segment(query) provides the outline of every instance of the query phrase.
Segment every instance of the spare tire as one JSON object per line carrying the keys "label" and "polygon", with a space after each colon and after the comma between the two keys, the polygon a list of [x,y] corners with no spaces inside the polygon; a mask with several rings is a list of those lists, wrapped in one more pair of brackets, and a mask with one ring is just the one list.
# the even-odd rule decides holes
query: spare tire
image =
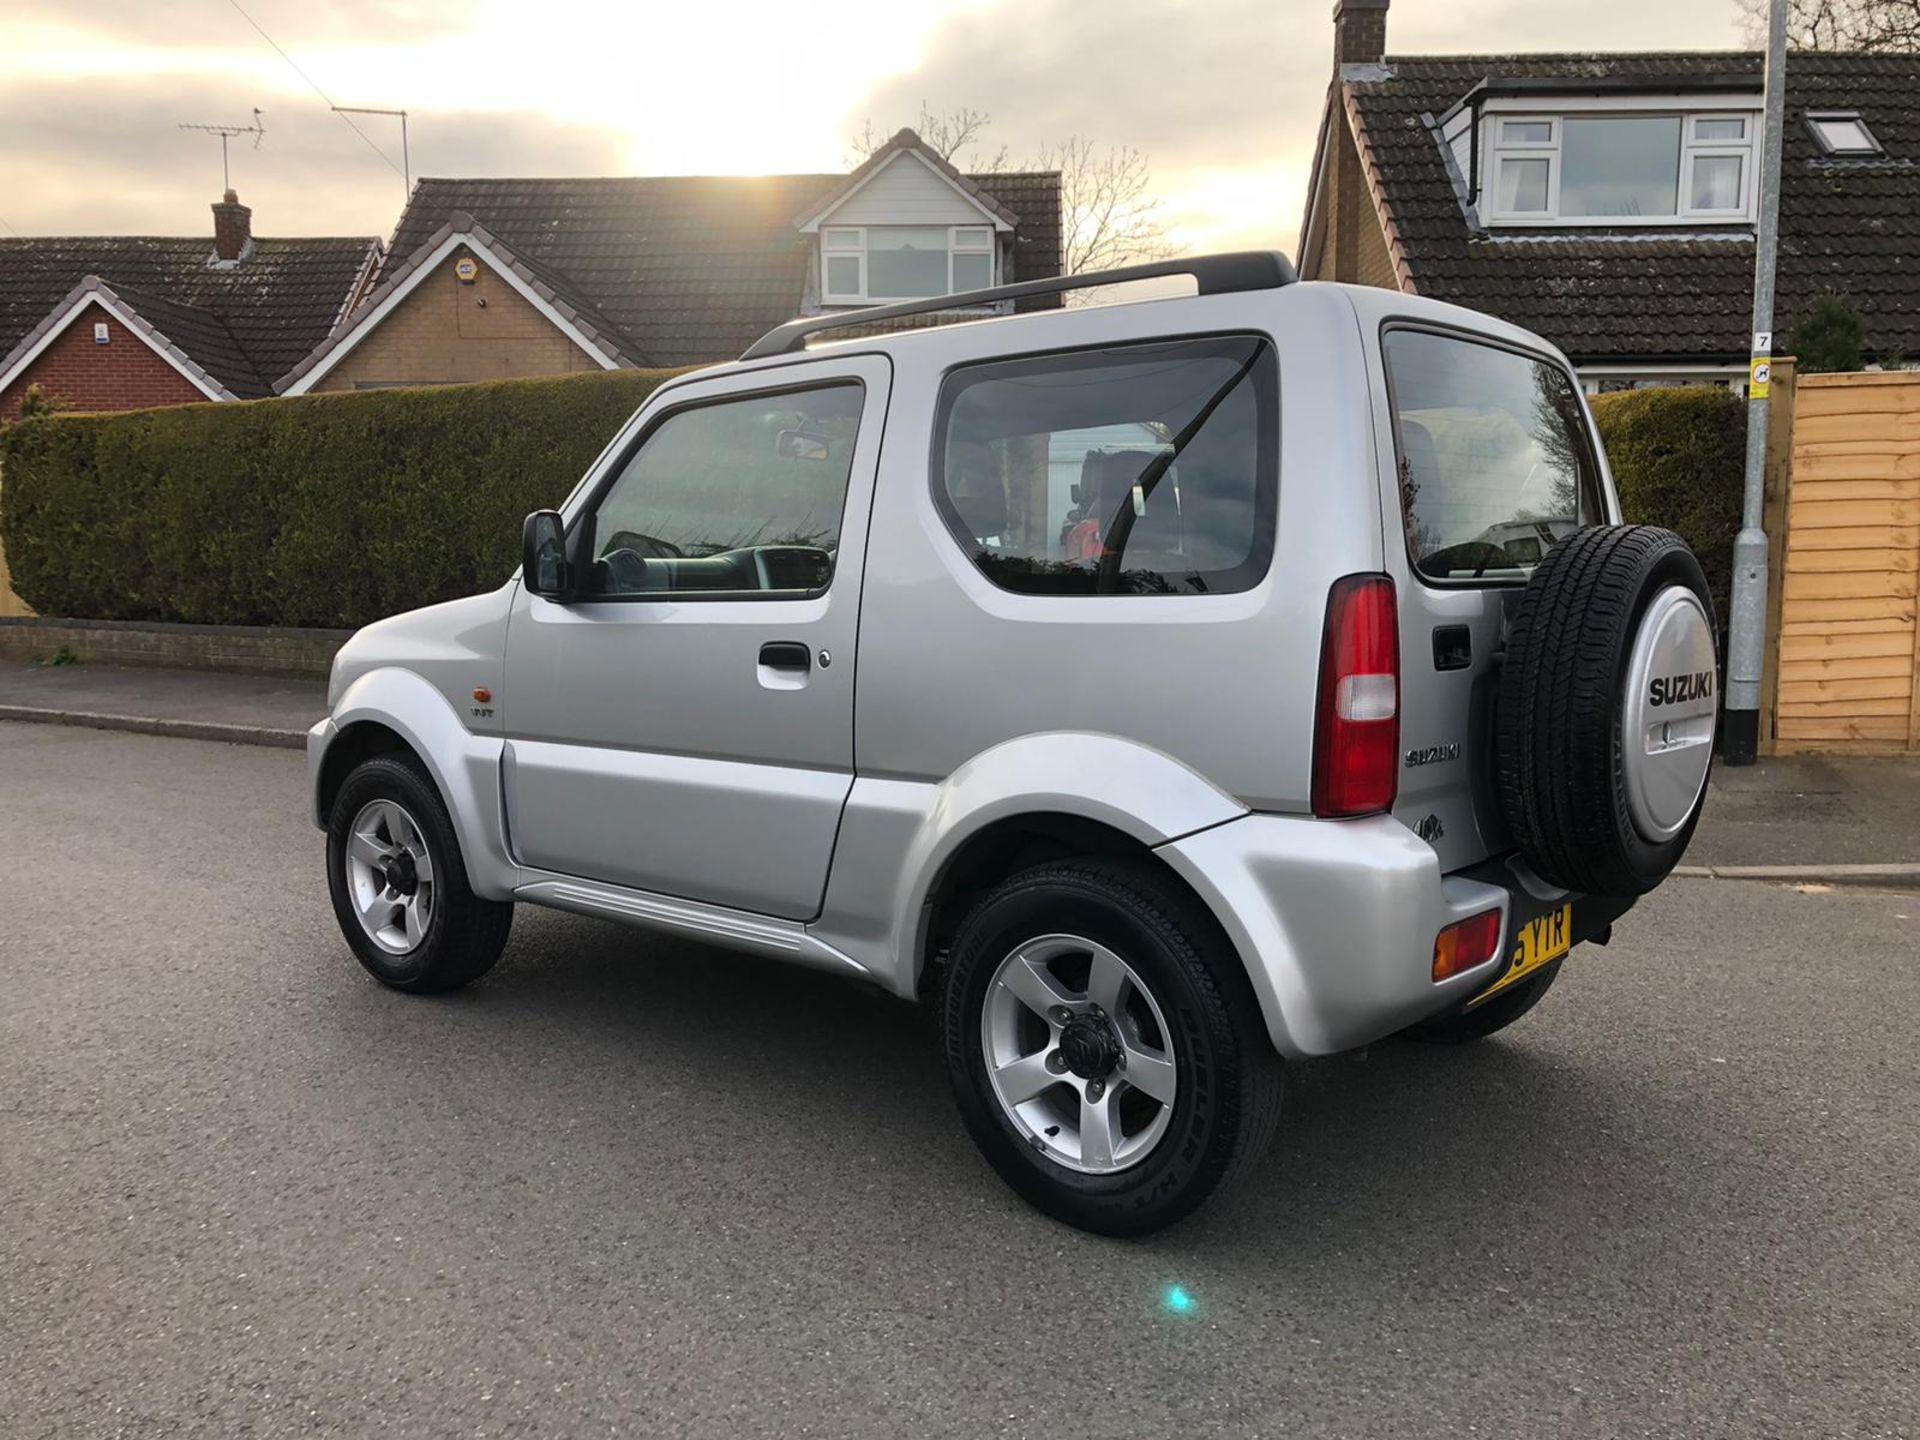
{"label": "spare tire", "polygon": [[1571,891],[1620,896],[1643,894],[1661,882],[1679,860],[1691,837],[1703,804],[1713,745],[1719,683],[1713,606],[1701,565],[1682,539],[1671,531],[1653,526],[1604,526],[1580,530],[1550,549],[1512,608],[1497,705],[1497,783],[1501,807],[1519,850],[1543,879]]}

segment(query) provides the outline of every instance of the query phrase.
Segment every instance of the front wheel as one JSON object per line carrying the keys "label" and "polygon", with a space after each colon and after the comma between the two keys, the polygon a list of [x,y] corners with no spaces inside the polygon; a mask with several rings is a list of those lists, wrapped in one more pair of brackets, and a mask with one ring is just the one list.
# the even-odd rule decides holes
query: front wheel
{"label": "front wheel", "polygon": [[1047,1214],[1082,1229],[1110,1235],[1140,1235],[1188,1215],[1264,1150],[1277,1120],[1282,1074],[1239,961],[1202,911],[1147,867],[1090,860],[1052,864],[1019,873],[983,897],[958,928],[944,985],[943,1022],[949,1074],[963,1119],[990,1163],[1016,1192]]}
{"label": "front wheel", "polygon": [[433,782],[410,757],[379,756],[362,763],[347,776],[333,804],[328,832],[327,864],[330,893],[339,926],[361,964],[384,985],[407,992],[430,993],[455,989],[485,974],[497,960],[508,936],[513,905],[477,897],[470,887],[450,817]]}

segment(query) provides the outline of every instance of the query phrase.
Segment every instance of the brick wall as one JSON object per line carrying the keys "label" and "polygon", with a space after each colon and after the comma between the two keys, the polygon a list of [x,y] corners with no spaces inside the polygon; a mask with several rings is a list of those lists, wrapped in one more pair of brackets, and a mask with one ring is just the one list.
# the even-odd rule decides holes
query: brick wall
{"label": "brick wall", "polygon": [[[1320,252],[1311,271],[1312,278],[1371,285],[1391,289],[1399,288],[1385,234],[1360,168],[1359,156],[1343,114],[1336,113],[1337,133],[1330,156],[1336,182],[1328,186],[1325,201],[1327,208]],[[1339,183],[1350,178],[1352,183]]]}
{"label": "brick wall", "polygon": [[317,391],[346,390],[372,385],[460,383],[597,370],[602,367],[481,260],[474,284],[461,284],[454,271],[455,263],[466,251],[463,246],[432,272],[316,386]]}
{"label": "brick wall", "polygon": [[348,630],[94,621],[34,617],[0,619],[0,661],[40,661],[65,648],[78,660],[97,664],[180,668],[325,678],[335,653],[352,632]]}
{"label": "brick wall", "polygon": [[[89,304],[0,396],[0,422],[17,418],[26,388],[36,383],[73,409],[96,411],[125,410],[205,401],[208,397],[98,304]],[[95,343],[94,323],[103,322],[108,326],[108,344]]]}

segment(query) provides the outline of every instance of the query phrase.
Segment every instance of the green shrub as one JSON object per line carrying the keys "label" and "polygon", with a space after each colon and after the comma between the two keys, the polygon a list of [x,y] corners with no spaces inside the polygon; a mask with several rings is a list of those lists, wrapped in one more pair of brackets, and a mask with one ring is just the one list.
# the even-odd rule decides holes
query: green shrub
{"label": "green shrub", "polygon": [[1843,295],[1830,290],[1816,294],[1798,316],[1787,339],[1787,351],[1795,356],[1799,373],[1808,374],[1860,371],[1866,364],[1867,323],[1861,312]]}
{"label": "green shrub", "polygon": [[1718,386],[1655,387],[1593,397],[1593,408],[1627,521],[1665,526],[1679,533],[1698,555],[1706,572],[1723,636],[1729,611],[1733,542],[1740,527],[1745,461],[1745,404],[1730,391]]}
{"label": "green shrub", "polygon": [[518,565],[520,521],[531,510],[558,505],[626,419],[669,372],[620,371],[590,376],[198,405],[107,415],[47,415],[0,429],[0,535],[17,592],[41,614],[93,619],[352,627],[404,610],[496,587]]}

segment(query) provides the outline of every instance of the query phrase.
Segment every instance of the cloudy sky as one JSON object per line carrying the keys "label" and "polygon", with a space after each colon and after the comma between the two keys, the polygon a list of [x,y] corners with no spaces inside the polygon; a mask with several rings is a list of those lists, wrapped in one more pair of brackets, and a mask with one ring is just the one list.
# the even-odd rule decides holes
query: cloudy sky
{"label": "cloudy sky", "polygon": [[[1331,54],[1330,0],[706,0],[236,0],[165,0],[0,0],[0,233],[207,233],[220,179],[218,140],[176,128],[182,122],[246,123],[256,106],[264,115],[264,143],[234,142],[233,181],[261,234],[390,234],[403,198],[397,121],[358,119],[382,157],[323,102],[407,108],[414,176],[784,172],[843,169],[849,137],[868,119],[883,133],[913,120],[921,108],[973,107],[991,114],[990,141],[1020,153],[1074,135],[1145,150],[1176,239],[1191,250],[1292,244]],[[1725,48],[1741,43],[1730,0],[1393,0],[1388,47],[1403,54],[1558,49]]]}

